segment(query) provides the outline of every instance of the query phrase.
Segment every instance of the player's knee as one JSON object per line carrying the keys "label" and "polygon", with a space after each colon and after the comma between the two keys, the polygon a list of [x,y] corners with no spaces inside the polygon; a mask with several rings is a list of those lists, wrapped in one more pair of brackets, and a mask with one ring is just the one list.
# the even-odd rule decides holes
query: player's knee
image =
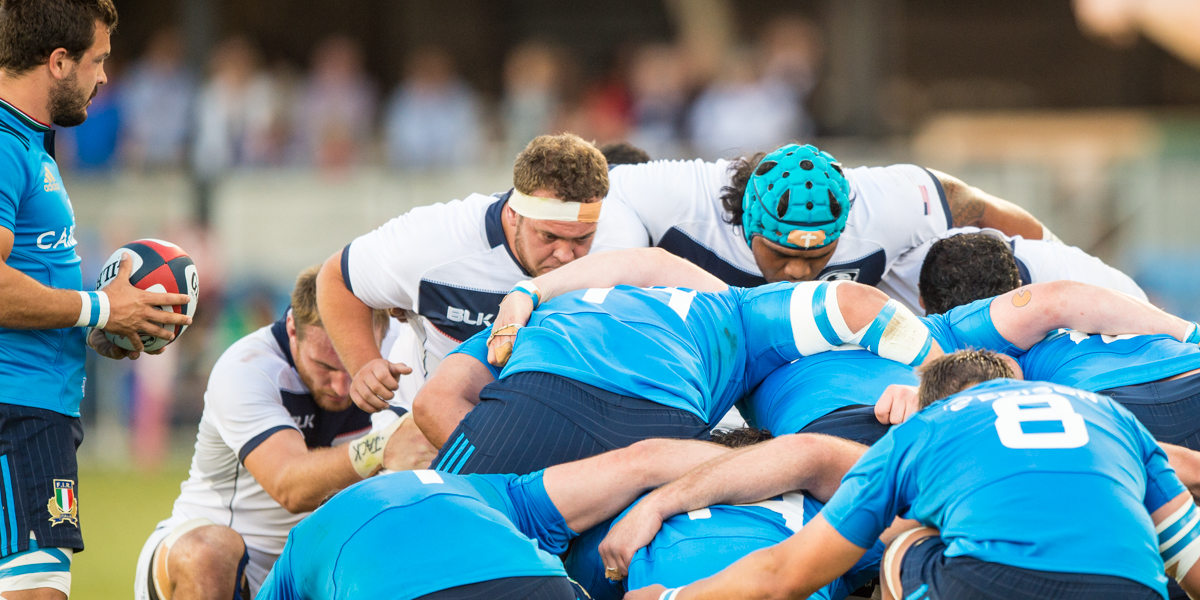
{"label": "player's knee", "polygon": [[172,580],[178,580],[178,574],[186,573],[235,576],[238,565],[246,550],[244,541],[238,533],[231,528],[221,525],[210,525],[195,529],[182,536],[170,549],[168,560],[168,567]]}

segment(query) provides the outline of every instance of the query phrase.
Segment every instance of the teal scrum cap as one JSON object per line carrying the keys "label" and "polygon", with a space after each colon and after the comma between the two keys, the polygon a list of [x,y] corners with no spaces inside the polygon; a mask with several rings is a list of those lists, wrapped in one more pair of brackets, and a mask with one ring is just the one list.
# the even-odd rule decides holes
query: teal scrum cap
{"label": "teal scrum cap", "polygon": [[743,199],[742,225],[746,241],[751,244],[753,236],[758,235],[785,247],[804,250],[823,247],[838,239],[845,227],[849,211],[849,185],[834,157],[812,146],[791,144],[767,154],[757,166],[747,184]]}

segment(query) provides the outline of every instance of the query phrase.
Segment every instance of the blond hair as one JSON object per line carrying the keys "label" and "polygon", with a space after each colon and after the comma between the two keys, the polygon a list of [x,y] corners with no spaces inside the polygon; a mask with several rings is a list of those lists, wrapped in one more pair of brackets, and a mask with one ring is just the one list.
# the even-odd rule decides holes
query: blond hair
{"label": "blond hair", "polygon": [[[298,276],[293,290],[291,294],[291,307],[293,320],[295,324],[298,338],[302,338],[304,334],[304,326],[324,327],[318,311],[316,285],[317,277],[322,266],[318,264],[304,269]],[[390,322],[388,311],[380,309],[372,309],[372,316],[373,327],[379,334],[381,338],[386,333]]]}

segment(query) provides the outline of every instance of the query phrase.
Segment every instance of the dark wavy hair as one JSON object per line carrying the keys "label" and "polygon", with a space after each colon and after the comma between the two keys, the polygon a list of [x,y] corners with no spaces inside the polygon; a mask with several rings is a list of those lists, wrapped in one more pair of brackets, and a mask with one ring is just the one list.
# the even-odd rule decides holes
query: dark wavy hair
{"label": "dark wavy hair", "polygon": [[95,42],[95,23],[99,20],[111,33],[117,25],[117,12],[112,0],[0,0],[0,69],[13,75],[23,74],[46,62],[55,49],[64,48],[72,60],[78,61]]}
{"label": "dark wavy hair", "polygon": [[774,437],[770,432],[764,429],[758,429],[749,426],[730,430],[714,430],[711,434],[711,441],[718,444],[734,449],[745,447],[767,441]]}
{"label": "dark wavy hair", "polygon": [[940,314],[962,305],[1008,292],[1021,286],[1020,274],[1012,251],[1004,241],[985,233],[965,233],[937,241],[930,248],[921,269],[918,286],[927,314]]}

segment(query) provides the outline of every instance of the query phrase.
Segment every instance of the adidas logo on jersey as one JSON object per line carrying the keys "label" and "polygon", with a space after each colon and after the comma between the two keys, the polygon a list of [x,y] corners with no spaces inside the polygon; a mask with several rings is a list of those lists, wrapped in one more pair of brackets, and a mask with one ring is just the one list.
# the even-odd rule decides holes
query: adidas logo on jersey
{"label": "adidas logo on jersey", "polygon": [[51,192],[61,190],[61,185],[51,171],[48,165],[44,165],[44,190],[47,192]]}
{"label": "adidas logo on jersey", "polygon": [[491,327],[491,319],[495,314],[485,314],[481,312],[473,320],[471,311],[454,307],[447,307],[447,318],[451,321],[464,323],[468,325],[482,325],[487,327]]}

